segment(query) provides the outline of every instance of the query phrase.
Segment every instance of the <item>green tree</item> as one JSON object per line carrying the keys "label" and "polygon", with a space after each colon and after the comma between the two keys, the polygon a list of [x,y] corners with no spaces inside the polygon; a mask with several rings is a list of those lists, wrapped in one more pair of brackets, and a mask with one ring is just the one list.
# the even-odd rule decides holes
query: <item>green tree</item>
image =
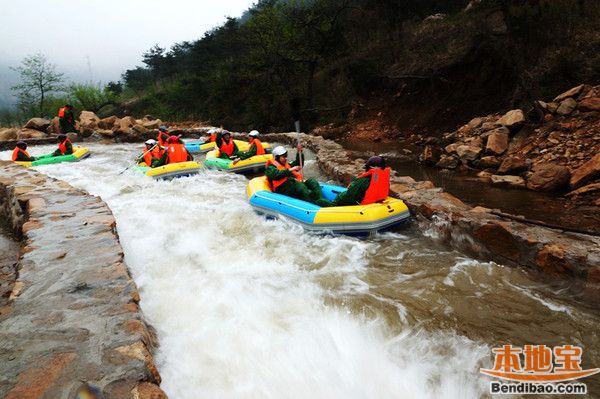
{"label": "green tree", "polygon": [[16,92],[19,99],[19,106],[23,109],[32,109],[33,105],[37,109],[37,113],[40,117],[44,117],[44,104],[48,93],[64,91],[63,85],[63,74],[56,71],[56,65],[49,63],[44,54],[39,53],[25,57],[21,62],[21,65],[12,69],[20,74],[21,83],[10,88]]}

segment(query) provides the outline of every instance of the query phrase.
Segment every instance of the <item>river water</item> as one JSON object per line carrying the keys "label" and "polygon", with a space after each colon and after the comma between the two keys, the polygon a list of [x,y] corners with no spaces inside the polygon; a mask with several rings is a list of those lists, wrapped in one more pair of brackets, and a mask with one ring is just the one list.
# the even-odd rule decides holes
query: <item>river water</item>
{"label": "river water", "polygon": [[[600,367],[599,311],[596,303],[585,300],[577,283],[545,283],[519,269],[471,259],[436,243],[434,229],[421,234],[415,225],[366,240],[308,234],[296,225],[282,220],[266,220],[253,212],[245,197],[246,177],[213,171],[169,182],[155,181],[132,170],[118,176],[141,146],[91,144],[92,157],[78,163],[42,166],[38,170],[102,197],[114,212],[126,261],[140,290],[142,309],[148,321],[156,328],[160,344],[155,358],[163,379],[162,387],[172,399],[215,398],[487,398],[490,379],[478,373],[479,367],[492,367],[491,348],[505,344],[581,345],[584,350],[582,367]],[[598,375],[585,379],[591,397],[600,397],[600,379]],[[34,147],[30,153],[47,153],[51,147]],[[319,175],[313,160],[308,175]],[[9,152],[2,152],[0,158],[9,159]]]}

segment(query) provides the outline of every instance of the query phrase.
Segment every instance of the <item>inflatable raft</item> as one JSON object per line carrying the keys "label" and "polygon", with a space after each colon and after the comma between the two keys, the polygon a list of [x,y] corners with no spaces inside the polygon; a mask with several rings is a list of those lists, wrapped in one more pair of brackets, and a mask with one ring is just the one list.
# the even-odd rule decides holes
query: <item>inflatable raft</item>
{"label": "inflatable raft", "polygon": [[15,163],[25,166],[37,166],[41,165],[54,164],[64,162],[75,162],[88,157],[90,153],[88,149],[83,147],[73,147],[73,154],[67,155],[56,156],[52,156],[52,153],[43,155],[36,157],[36,160],[31,162],[25,162],[15,161]]}
{"label": "inflatable raft", "polygon": [[[216,145],[215,142],[208,142],[206,143],[202,141],[186,141],[185,144],[187,151],[193,154],[204,153],[214,150]],[[237,146],[240,151],[248,151],[250,146],[249,142],[238,140],[234,140]],[[266,143],[262,143],[263,148],[267,149],[271,148],[270,144]]]}
{"label": "inflatable raft", "polygon": [[214,150],[207,153],[204,165],[208,168],[242,174],[251,173],[259,173],[264,172],[267,160],[272,159],[272,155],[268,154],[262,155],[257,155],[244,160],[241,160],[234,164],[232,160],[219,158],[217,156],[219,150]]}
{"label": "inflatable raft", "polygon": [[[247,187],[247,193],[251,206],[259,213],[274,217],[285,216],[303,225],[307,230],[338,234],[342,234],[358,236],[369,236],[379,231],[383,231],[399,225],[407,221],[410,216],[410,212],[402,200],[389,197],[380,203],[365,205],[330,207],[323,207],[294,198],[272,192],[268,185],[266,177],[259,177],[251,180]],[[323,195],[327,200],[333,200],[337,194],[346,190],[342,187],[320,183]]]}
{"label": "inflatable raft", "polygon": [[197,174],[202,167],[202,164],[194,161],[175,163],[153,168],[148,167],[145,163],[138,164],[137,169],[146,175],[158,180],[161,179],[169,179]]}

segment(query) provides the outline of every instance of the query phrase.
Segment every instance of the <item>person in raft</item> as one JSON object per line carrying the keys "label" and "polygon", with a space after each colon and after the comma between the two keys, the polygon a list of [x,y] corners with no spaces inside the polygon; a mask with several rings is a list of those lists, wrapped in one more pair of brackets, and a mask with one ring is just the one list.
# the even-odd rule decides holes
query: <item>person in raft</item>
{"label": "person in raft", "polygon": [[263,155],[266,153],[263,147],[261,142],[258,138],[260,134],[257,130],[252,130],[249,134],[250,139],[249,142],[250,146],[248,151],[240,151],[238,154],[238,158],[242,160],[247,159],[253,156],[259,155]]}
{"label": "person in raft", "polygon": [[28,146],[25,142],[22,141],[18,141],[14,150],[13,149],[12,157],[12,161],[23,162],[32,162],[36,160],[36,158],[29,155],[29,154],[26,150]]}
{"label": "person in raft", "polygon": [[166,147],[170,136],[168,133],[168,128],[163,125],[159,127],[158,138],[157,136],[158,144],[162,147]]}
{"label": "person in raft", "polygon": [[390,168],[387,168],[384,158],[380,156],[373,156],[369,158],[364,167],[366,171],[353,179],[346,190],[337,195],[330,206],[363,205],[375,203],[383,200],[388,197],[389,193],[390,177]]}
{"label": "person in raft", "polygon": [[206,143],[215,142],[217,137],[217,133],[216,129],[212,128],[211,128],[203,134],[203,143]]}
{"label": "person in raft", "polygon": [[163,166],[163,165],[182,162],[193,161],[193,157],[186,149],[184,144],[178,136],[173,135],[168,138],[166,147],[163,154],[153,167]]}
{"label": "person in raft", "polygon": [[138,163],[145,163],[149,167],[156,167],[160,160],[164,152],[164,150],[158,145],[157,141],[153,139],[150,139],[145,142],[145,146],[144,151],[141,156],[138,157]]}
{"label": "person in raft", "polygon": [[219,158],[236,160],[239,154],[239,150],[233,139],[233,138],[230,132],[225,130],[217,134],[216,146],[219,150]]}
{"label": "person in raft", "polygon": [[304,182],[300,172],[299,157],[302,151],[302,146],[298,145],[297,149],[296,160],[290,164],[287,161],[287,150],[282,146],[275,147],[272,152],[273,158],[267,161],[265,174],[270,188],[273,192],[316,204],[320,206],[331,206],[331,202],[323,198],[321,189],[319,183],[314,179],[308,179]]}
{"label": "person in raft", "polygon": [[73,154],[73,146],[71,142],[66,134],[59,134],[57,137],[59,143],[58,148],[58,149],[53,152],[52,156],[58,156],[69,155]]}

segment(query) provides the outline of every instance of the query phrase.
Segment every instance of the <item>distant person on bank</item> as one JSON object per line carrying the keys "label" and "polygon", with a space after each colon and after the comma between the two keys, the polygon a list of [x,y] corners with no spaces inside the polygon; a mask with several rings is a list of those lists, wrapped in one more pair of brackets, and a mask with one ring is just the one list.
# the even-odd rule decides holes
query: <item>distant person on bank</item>
{"label": "distant person on bank", "polygon": [[307,179],[305,182],[300,172],[300,155],[302,152],[302,146],[298,145],[297,149],[296,160],[291,163],[287,163],[287,150],[282,146],[275,147],[272,153],[274,158],[267,161],[265,174],[271,191],[280,194],[295,198],[322,206],[331,206],[331,202],[323,198],[321,188],[318,182],[314,179]]}
{"label": "distant person on bank", "polygon": [[161,166],[174,163],[178,163],[182,162],[193,161],[193,156],[186,150],[185,145],[178,136],[172,136],[169,137],[167,141],[165,150],[159,160],[154,167]]}
{"label": "distant person on bank", "polygon": [[233,139],[232,134],[228,131],[225,130],[217,134],[216,141],[216,145],[219,150],[219,158],[228,159],[234,159],[238,158],[239,150]]}
{"label": "distant person on bank", "polygon": [[58,112],[59,122],[59,127],[60,133],[65,134],[71,132],[78,132],[75,126],[75,120],[74,116],[73,107],[71,104],[66,104],[65,106],[60,108]]}
{"label": "distant person on bank", "polygon": [[36,160],[36,158],[29,155],[30,154],[26,151],[28,146],[25,142],[21,141],[18,141],[15,148],[13,151],[12,156],[12,161],[25,162],[32,162]]}
{"label": "distant person on bank", "polygon": [[56,156],[69,155],[73,154],[73,146],[71,142],[66,134],[59,134],[57,137],[59,142],[58,149],[53,152],[52,156]]}
{"label": "distant person on bank", "polygon": [[238,154],[239,159],[243,160],[258,155],[263,155],[266,153],[261,142],[258,138],[260,134],[257,130],[252,130],[249,134],[250,139],[249,142],[250,146],[248,151],[240,151]]}
{"label": "distant person on bank", "polygon": [[380,156],[374,156],[369,158],[365,165],[365,172],[352,180],[346,191],[339,193],[332,202],[331,206],[363,205],[375,203],[383,200],[387,198],[389,194],[390,176],[390,168],[386,168],[386,164],[384,158]]}

